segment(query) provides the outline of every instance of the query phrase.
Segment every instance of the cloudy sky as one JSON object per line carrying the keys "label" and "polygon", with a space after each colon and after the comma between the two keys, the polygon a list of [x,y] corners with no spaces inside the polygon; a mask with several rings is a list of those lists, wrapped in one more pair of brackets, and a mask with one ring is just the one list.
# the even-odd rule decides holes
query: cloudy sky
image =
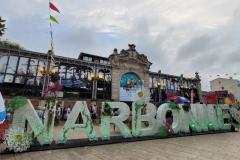
{"label": "cloudy sky", "polygon": [[[128,43],[135,43],[138,51],[145,54],[153,64],[150,70],[157,71],[160,69],[165,73],[180,75],[182,72],[185,76],[192,77],[197,70],[203,79],[203,90],[209,90],[209,86],[208,81],[216,77],[218,74],[223,77],[228,74],[234,78],[240,78],[240,0],[176,0],[172,1],[168,0],[52,0],[58,7],[62,14],[55,15],[61,24],[53,26],[54,34],[55,49],[58,55],[67,56],[76,58],[80,52],[84,52],[106,56],[112,53],[113,48],[122,49],[127,49]],[[47,52],[49,45],[49,23],[48,19],[49,13],[47,0],[5,0],[0,6],[0,15],[4,17],[7,21],[7,32],[4,38],[19,43],[27,49],[35,51]],[[238,75],[233,76],[233,73],[238,73]]]}

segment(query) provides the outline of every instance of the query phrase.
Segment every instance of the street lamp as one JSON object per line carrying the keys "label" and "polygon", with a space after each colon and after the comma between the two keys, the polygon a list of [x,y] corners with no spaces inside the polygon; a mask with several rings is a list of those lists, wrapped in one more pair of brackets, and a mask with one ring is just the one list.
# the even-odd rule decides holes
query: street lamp
{"label": "street lamp", "polygon": [[49,78],[56,75],[56,70],[54,69],[50,69],[48,72],[45,66],[41,66],[40,68],[39,66],[38,72],[41,73],[41,74],[44,78],[43,86],[42,91],[42,95],[40,96],[44,97],[44,93],[46,92],[48,83],[49,82]]}
{"label": "street lamp", "polygon": [[159,70],[158,73],[158,77],[159,79],[157,83],[157,86],[159,94],[159,102],[161,105],[162,100],[160,99],[162,99],[161,94],[161,84],[160,80],[161,76],[161,70]]}
{"label": "street lamp", "polygon": [[158,96],[159,99],[159,103],[161,103],[161,82],[159,80],[157,83],[158,92],[159,94],[158,93],[159,97]]}
{"label": "street lamp", "polygon": [[93,80],[103,80],[104,78],[103,72],[102,74],[101,72],[97,74],[92,72],[91,72],[89,76],[88,75],[88,80],[92,81]]}
{"label": "street lamp", "polygon": [[104,74],[100,72],[98,74],[95,70],[95,72],[91,72],[89,76],[88,75],[88,80],[93,82],[92,93],[92,99],[95,100],[97,99],[97,81],[99,80],[103,80],[104,78]]}

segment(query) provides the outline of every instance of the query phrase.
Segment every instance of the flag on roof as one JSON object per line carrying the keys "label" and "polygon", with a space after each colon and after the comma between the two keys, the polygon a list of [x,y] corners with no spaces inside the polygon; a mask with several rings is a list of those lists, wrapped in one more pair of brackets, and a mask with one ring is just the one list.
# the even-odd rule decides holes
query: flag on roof
{"label": "flag on roof", "polygon": [[54,17],[55,16],[50,15],[50,19],[51,21],[56,23],[59,24],[58,20]]}
{"label": "flag on roof", "polygon": [[[55,5],[51,2],[49,2],[49,6],[50,10],[52,10],[56,12],[60,13],[59,9],[55,6],[57,5]],[[50,14],[50,20],[55,23],[59,24],[58,20],[53,16]]]}
{"label": "flag on roof", "polygon": [[50,1],[49,4],[50,9],[52,9],[52,10],[57,12],[60,13],[59,9],[52,3]]}

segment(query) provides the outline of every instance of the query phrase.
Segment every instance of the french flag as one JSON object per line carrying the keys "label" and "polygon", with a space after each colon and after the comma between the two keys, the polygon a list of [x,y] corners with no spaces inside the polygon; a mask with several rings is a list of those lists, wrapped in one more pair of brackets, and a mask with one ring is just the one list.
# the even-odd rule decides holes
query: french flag
{"label": "french flag", "polygon": [[0,92],[0,129],[1,127],[1,126],[4,122],[6,119],[6,113],[4,101],[2,96]]}

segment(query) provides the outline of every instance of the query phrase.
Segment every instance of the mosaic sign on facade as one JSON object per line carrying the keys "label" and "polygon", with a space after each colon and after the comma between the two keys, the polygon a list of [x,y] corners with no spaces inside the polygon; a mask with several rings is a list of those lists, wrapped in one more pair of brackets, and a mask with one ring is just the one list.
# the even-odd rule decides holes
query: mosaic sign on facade
{"label": "mosaic sign on facade", "polygon": [[130,72],[123,75],[120,81],[120,101],[137,101],[135,100],[139,99],[139,95],[142,93],[143,89],[143,87],[141,79],[135,73],[131,72]]}

